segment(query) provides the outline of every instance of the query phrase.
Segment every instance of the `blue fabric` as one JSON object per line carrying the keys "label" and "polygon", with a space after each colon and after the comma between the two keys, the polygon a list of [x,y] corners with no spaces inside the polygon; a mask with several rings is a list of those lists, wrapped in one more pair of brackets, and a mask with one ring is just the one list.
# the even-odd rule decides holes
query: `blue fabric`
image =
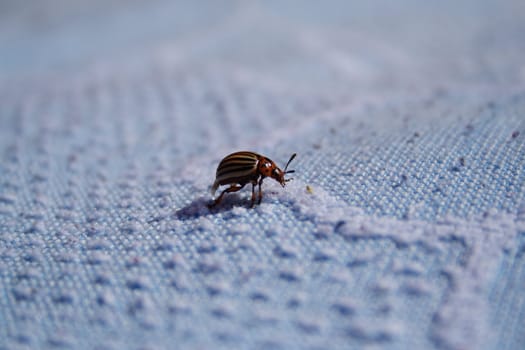
{"label": "blue fabric", "polygon": [[[343,1],[184,2],[156,1],[145,3],[94,1],[85,4],[49,0],[32,4],[0,3],[0,349],[231,349],[358,349],[372,347],[395,349],[525,349],[525,51],[525,12],[521,1],[375,1],[357,5]],[[217,208],[207,209],[217,164],[225,155],[238,150],[255,150],[283,166],[293,152],[299,154],[290,167],[297,171],[285,189],[269,178],[263,183],[263,204],[249,209],[250,189],[227,195]]]}

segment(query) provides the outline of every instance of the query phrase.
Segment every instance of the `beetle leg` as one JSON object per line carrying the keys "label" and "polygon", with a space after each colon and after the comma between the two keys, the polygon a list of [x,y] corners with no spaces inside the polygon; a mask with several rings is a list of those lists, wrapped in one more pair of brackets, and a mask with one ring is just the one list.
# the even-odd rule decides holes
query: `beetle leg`
{"label": "beetle leg", "polygon": [[210,208],[212,208],[221,202],[222,198],[226,192],[227,193],[236,192],[242,189],[245,185],[244,183],[243,185],[237,184],[232,184],[230,187],[222,191],[220,195],[214,200],[214,202],[207,206]]}
{"label": "beetle leg", "polygon": [[260,204],[262,200],[262,186],[263,178],[261,178],[258,183],[259,190],[258,197],[258,204]]}
{"label": "beetle leg", "polygon": [[255,203],[255,186],[257,182],[256,181],[252,181],[252,188],[251,203],[250,207],[253,207]]}

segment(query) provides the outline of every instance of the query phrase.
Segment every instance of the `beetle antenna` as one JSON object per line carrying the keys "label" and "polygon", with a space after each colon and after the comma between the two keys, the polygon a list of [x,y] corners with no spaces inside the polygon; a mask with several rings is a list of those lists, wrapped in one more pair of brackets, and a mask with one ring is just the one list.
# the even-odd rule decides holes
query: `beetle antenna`
{"label": "beetle antenna", "polygon": [[295,153],[293,153],[290,158],[286,164],[284,171],[285,175],[287,173],[295,172],[293,170],[289,171],[287,171],[288,166],[292,160],[296,157],[297,154]]}

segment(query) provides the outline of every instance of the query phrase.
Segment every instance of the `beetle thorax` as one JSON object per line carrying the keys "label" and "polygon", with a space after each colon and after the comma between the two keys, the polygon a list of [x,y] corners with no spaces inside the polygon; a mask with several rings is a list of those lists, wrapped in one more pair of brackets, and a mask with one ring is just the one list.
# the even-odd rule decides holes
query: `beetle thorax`
{"label": "beetle thorax", "polygon": [[274,162],[266,158],[263,158],[259,160],[258,166],[258,170],[260,174],[264,177],[271,177],[274,170],[277,167]]}

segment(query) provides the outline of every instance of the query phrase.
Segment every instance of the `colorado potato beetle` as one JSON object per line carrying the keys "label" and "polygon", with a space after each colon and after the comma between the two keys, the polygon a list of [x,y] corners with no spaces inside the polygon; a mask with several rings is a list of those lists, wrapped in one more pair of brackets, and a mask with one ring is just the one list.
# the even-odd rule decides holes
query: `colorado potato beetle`
{"label": "colorado potato beetle", "polygon": [[216,178],[211,190],[213,196],[220,185],[231,185],[222,192],[209,206],[211,208],[219,204],[226,193],[236,192],[242,189],[246,184],[251,183],[252,185],[251,206],[253,207],[255,203],[255,187],[257,184],[259,189],[258,196],[258,202],[260,205],[262,198],[262,190],[261,188],[264,178],[268,177],[272,178],[278,182],[284,187],[286,183],[292,178],[285,179],[285,174],[294,173],[294,170],[287,170],[289,164],[295,158],[296,153],[292,154],[283,171],[270,159],[257,153],[248,151],[239,151],[231,154],[222,159],[217,168],[216,173]]}

